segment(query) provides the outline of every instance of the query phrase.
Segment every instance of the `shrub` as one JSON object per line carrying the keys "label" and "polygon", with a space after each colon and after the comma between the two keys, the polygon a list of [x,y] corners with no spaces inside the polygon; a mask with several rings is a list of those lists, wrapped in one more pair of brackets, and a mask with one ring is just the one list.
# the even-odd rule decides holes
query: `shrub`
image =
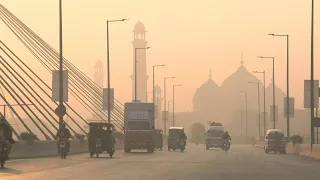
{"label": "shrub", "polygon": [[303,142],[303,138],[299,135],[294,135],[290,137],[290,139],[293,145],[294,144],[302,144]]}
{"label": "shrub", "polygon": [[23,140],[27,141],[29,145],[32,145],[33,144],[35,140],[39,140],[37,136],[37,135],[29,133],[30,132],[22,132],[20,135],[21,140]]}

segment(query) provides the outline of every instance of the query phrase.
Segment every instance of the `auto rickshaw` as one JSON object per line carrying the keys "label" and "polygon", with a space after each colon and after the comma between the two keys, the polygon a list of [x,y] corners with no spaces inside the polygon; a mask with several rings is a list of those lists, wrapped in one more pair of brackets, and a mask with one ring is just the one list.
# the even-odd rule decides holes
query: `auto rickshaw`
{"label": "auto rickshaw", "polygon": [[153,139],[154,143],[154,147],[155,149],[159,149],[162,150],[163,146],[163,131],[160,129],[155,129],[154,137]]}
{"label": "auto rickshaw", "polygon": [[112,157],[115,151],[115,138],[113,135],[114,130],[115,132],[115,128],[113,124],[102,122],[90,122],[89,125],[89,136],[88,134],[89,147],[90,157],[93,157],[94,154],[96,154],[96,157],[99,157],[99,154],[103,153],[107,153]]}
{"label": "auto rickshaw", "polygon": [[168,151],[170,151],[172,149],[174,151],[178,149],[180,149],[181,152],[183,152],[185,148],[185,140],[184,139],[180,139],[181,134],[184,133],[184,128],[182,127],[171,127],[169,128],[168,145]]}

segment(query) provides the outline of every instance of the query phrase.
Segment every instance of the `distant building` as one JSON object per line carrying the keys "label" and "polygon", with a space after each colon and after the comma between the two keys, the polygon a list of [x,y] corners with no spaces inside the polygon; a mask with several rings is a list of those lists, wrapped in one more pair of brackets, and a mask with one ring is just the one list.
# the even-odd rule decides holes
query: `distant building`
{"label": "distant building", "polygon": [[[141,100],[141,102],[147,102],[148,100],[147,82],[149,77],[147,74],[146,52],[146,49],[135,49],[138,48],[146,48],[148,43],[145,38],[145,32],[146,34],[145,26],[139,21],[134,27],[133,34],[134,32],[134,40],[132,41],[133,49],[133,74],[131,75],[132,81],[132,98],[134,101],[135,97],[135,69],[137,69],[137,100]],[[137,63],[137,68],[135,68],[135,64]],[[135,62],[135,57],[137,61],[136,63]]]}
{"label": "distant building", "polygon": [[[201,124],[204,126],[208,126],[207,122],[212,121],[222,123],[235,137],[245,133],[245,125],[246,121],[245,112],[245,95],[239,91],[247,91],[247,117],[248,136],[258,136],[258,88],[257,84],[251,84],[247,82],[254,82],[259,83],[260,89],[260,112],[263,112],[263,91],[264,87],[262,82],[252,73],[246,69],[242,60],[238,69],[232,74],[224,80],[220,87],[216,84],[212,78],[212,74],[216,74],[210,72],[208,80],[197,89],[193,97],[193,112],[176,112],[175,115],[176,125],[185,127],[186,131],[191,131],[190,127],[195,127],[194,124]],[[284,128],[280,122],[283,118],[283,108],[284,98],[286,95],[282,90],[275,86],[275,102],[278,107],[278,120],[276,124]],[[272,90],[272,83],[266,87],[266,105],[267,119],[269,119],[270,107],[272,104],[272,99],[273,95]],[[260,119],[261,123],[261,135],[263,132],[263,119],[262,115]],[[266,123],[267,129],[272,127],[272,122],[268,121]],[[243,106],[242,113],[241,112],[241,103]],[[242,114],[242,123],[241,120],[241,114]]]}

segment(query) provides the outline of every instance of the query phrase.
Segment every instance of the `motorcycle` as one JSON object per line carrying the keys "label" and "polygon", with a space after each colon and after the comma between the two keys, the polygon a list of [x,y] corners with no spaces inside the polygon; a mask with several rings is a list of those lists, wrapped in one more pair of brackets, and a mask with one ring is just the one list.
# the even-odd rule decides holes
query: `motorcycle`
{"label": "motorcycle", "polygon": [[227,153],[227,152],[230,148],[230,142],[228,141],[224,141],[222,149],[223,150]]}
{"label": "motorcycle", "polygon": [[101,138],[97,138],[96,143],[96,157],[99,157],[99,153],[101,152]]}
{"label": "motorcycle", "polygon": [[3,143],[2,141],[0,144],[0,158],[1,168],[4,168],[4,166],[6,159],[7,155],[7,151],[5,145],[4,141]]}
{"label": "motorcycle", "polygon": [[68,151],[69,146],[68,148],[67,145],[67,140],[65,139],[61,139],[60,144],[60,153],[61,159],[66,159]]}

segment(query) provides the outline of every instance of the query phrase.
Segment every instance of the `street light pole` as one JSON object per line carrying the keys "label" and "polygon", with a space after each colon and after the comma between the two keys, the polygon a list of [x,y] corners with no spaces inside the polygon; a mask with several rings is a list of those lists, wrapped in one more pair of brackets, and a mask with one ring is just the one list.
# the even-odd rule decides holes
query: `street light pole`
{"label": "street light pole", "polygon": [[273,83],[272,81],[273,85],[273,127],[275,130],[276,126],[276,119],[275,104],[275,76],[274,63],[274,59],[276,58],[272,57],[264,57],[260,56],[259,58],[272,59],[273,69],[273,73],[272,71],[273,75]]}
{"label": "street light pole", "polygon": [[183,86],[181,85],[173,85],[173,101],[172,99],[173,103],[173,118],[172,123],[174,127],[175,123],[175,108],[174,110],[175,106],[175,97],[174,99],[175,95],[175,91],[174,91],[176,86]]}
{"label": "street light pole", "polygon": [[135,48],[135,102],[137,102],[137,50],[141,50],[142,49],[146,50],[150,48],[151,47],[148,47],[144,48]]}
{"label": "street light pole", "polygon": [[107,32],[106,31],[107,44],[106,42],[107,50],[107,73],[108,77],[107,81],[108,91],[108,121],[109,124],[111,121],[111,92],[109,91],[111,91],[110,87],[111,89],[110,82],[110,67],[109,50],[109,23],[111,22],[115,22],[124,21],[128,19],[122,19],[120,20],[107,20],[106,26]]}
{"label": "street light pole", "polygon": [[[59,89],[59,105],[60,109],[62,109],[64,105],[63,104],[63,55],[62,32],[62,0],[59,0],[59,45],[60,57],[59,68],[59,82],[60,80]],[[63,117],[64,115],[61,111],[59,114],[58,112],[59,120],[59,129],[63,122]]]}
{"label": "street light pole", "polygon": [[287,106],[286,112],[287,116],[287,136],[289,139],[290,135],[290,119],[289,98],[290,97],[289,94],[289,36],[288,34],[286,35],[268,34],[272,36],[279,36],[286,37],[287,49],[287,98],[286,102]]}
{"label": "street light pole", "polygon": [[239,92],[243,92],[245,96],[245,109],[246,121],[245,125],[246,133],[246,140],[247,142],[248,135],[247,131],[248,133],[247,128],[248,130],[247,125],[248,118],[247,115],[247,91],[245,90]]}
{"label": "street light pole", "polygon": [[260,141],[260,136],[261,134],[260,129],[261,129],[260,120],[261,122],[260,117],[260,86],[259,82],[256,83],[252,82],[248,82],[252,84],[257,84],[258,90],[258,138]]}
{"label": "street light pole", "polygon": [[168,101],[168,122],[170,120],[169,116],[170,106],[170,102],[172,101]]}
{"label": "street light pole", "polygon": [[[173,79],[177,77],[165,77],[164,80],[164,112],[166,113],[167,109],[166,108],[166,101],[167,103],[166,98],[166,80],[169,79]],[[166,136],[167,128],[167,119],[166,114],[164,116],[164,133]]]}
{"label": "street light pole", "polygon": [[241,101],[241,139],[243,139],[243,101]]}
{"label": "street light pole", "polygon": [[[162,67],[166,65],[153,65],[153,92],[152,90],[153,96],[153,100],[152,100],[155,107],[155,87],[154,89],[155,85],[155,67]],[[157,120],[157,129],[159,126],[159,120]],[[155,116],[155,113],[154,114]],[[155,117],[154,118],[155,120]]]}
{"label": "street light pole", "polygon": [[312,8],[311,17],[311,113],[311,133],[310,148],[311,153],[313,149],[314,139],[314,128],[313,124],[314,118],[314,0],[312,0],[312,5],[311,10]]}
{"label": "street light pole", "polygon": [[263,116],[264,120],[263,118],[264,130],[264,134],[266,134],[266,111],[265,107],[266,109],[265,93],[265,71],[260,72],[256,71],[253,72],[256,73],[263,73],[263,77],[264,91],[263,93],[264,95],[263,94],[264,98],[263,96],[264,102],[264,107],[263,106],[264,110],[264,114]]}

